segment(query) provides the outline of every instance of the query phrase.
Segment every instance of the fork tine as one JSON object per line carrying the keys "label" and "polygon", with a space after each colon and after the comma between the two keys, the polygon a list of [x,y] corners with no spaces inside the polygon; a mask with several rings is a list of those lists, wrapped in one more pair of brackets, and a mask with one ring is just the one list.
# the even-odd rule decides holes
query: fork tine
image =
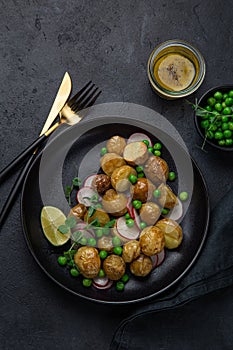
{"label": "fork tine", "polygon": [[85,98],[86,99],[80,102],[82,103],[79,103],[79,101],[75,104],[73,106],[72,110],[76,112],[84,108],[84,107],[88,107],[94,104],[94,103],[100,94],[102,92],[100,91],[96,94],[97,90],[98,92],[98,87],[94,89],[90,95]]}
{"label": "fork tine", "polygon": [[83,102],[86,97],[87,95],[88,97],[89,92],[94,88],[95,84],[94,83],[84,92],[86,93],[84,93],[77,99],[76,99],[75,103],[74,101],[72,105],[70,105],[70,107],[71,109],[76,108],[77,105]]}
{"label": "fork tine", "polygon": [[89,81],[86,85],[75,94],[68,102],[69,103],[67,103],[70,108],[75,102],[76,102],[77,98],[81,96],[82,94],[86,89],[92,82],[93,81]]}

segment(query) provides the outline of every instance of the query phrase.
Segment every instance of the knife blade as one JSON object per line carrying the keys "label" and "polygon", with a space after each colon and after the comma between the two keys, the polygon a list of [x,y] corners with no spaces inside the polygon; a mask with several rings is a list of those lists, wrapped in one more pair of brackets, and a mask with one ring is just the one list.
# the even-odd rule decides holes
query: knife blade
{"label": "knife blade", "polygon": [[28,147],[22,152],[9,164],[0,172],[0,184],[6,176],[29,155],[36,150],[39,145],[43,142],[43,137],[63,107],[67,101],[70,95],[72,86],[71,79],[68,73],[66,72],[63,78],[58,91],[45,123],[40,134],[39,138],[36,140]]}

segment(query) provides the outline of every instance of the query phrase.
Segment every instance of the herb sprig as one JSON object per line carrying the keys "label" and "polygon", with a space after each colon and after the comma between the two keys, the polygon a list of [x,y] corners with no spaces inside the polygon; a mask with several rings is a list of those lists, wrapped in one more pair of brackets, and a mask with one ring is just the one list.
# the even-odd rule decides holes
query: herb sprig
{"label": "herb sprig", "polygon": [[71,187],[70,185],[65,186],[65,197],[67,198],[69,206],[70,204],[71,206],[71,195],[73,190],[79,188],[81,186],[82,182],[80,178],[76,177],[72,179],[72,183]]}

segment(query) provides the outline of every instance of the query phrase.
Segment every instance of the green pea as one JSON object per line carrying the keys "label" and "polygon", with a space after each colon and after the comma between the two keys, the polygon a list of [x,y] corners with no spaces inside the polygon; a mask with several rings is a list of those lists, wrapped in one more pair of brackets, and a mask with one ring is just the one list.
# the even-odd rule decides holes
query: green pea
{"label": "green pea", "polygon": [[153,196],[156,198],[160,198],[161,194],[161,191],[158,189],[157,189],[153,191]]}
{"label": "green pea", "polygon": [[224,116],[223,115],[221,119],[223,123],[226,122],[230,121],[229,120],[228,117]]}
{"label": "green pea", "polygon": [[233,144],[233,140],[231,139],[226,139],[225,142],[226,146],[231,146]]}
{"label": "green pea", "polygon": [[228,124],[229,126],[229,130],[233,131],[233,122],[229,122]]}
{"label": "green pea", "polygon": [[137,181],[137,176],[132,174],[129,176],[129,181],[133,184],[135,184]]}
{"label": "green pea", "polygon": [[126,225],[129,227],[133,227],[134,225],[134,220],[130,218],[131,219],[127,219],[126,221]]}
{"label": "green pea", "polygon": [[85,278],[85,280],[84,278],[82,282],[84,287],[90,287],[92,284],[92,280],[88,278]]}
{"label": "green pea", "polygon": [[114,247],[119,246],[121,245],[121,241],[119,237],[118,236],[114,236],[112,239],[112,243]]}
{"label": "green pea", "polygon": [[67,264],[67,258],[64,256],[59,256],[57,260],[59,264],[59,265],[64,266]]}
{"label": "green pea", "polygon": [[209,128],[210,131],[216,131],[217,129],[218,128],[216,124],[211,124]]}
{"label": "green pea", "polygon": [[98,229],[97,229],[95,233],[95,234],[97,238],[101,238],[103,236],[103,232],[102,228]]}
{"label": "green pea", "polygon": [[163,216],[164,215],[167,215],[169,213],[169,209],[165,208],[163,208],[161,212]]}
{"label": "green pea", "polygon": [[155,149],[153,150],[161,150],[162,148],[162,144],[160,143],[155,143],[153,148]]}
{"label": "green pea", "polygon": [[128,212],[127,214],[126,212],[125,217],[126,220],[131,218],[130,214]]}
{"label": "green pea", "polygon": [[151,153],[153,153],[154,150],[153,147],[148,147],[148,151]]}
{"label": "green pea", "polygon": [[232,106],[233,104],[233,98],[229,97],[228,96],[225,100],[226,105],[228,106]]}
{"label": "green pea", "polygon": [[71,268],[70,272],[71,276],[76,277],[80,275],[80,272],[75,268]]}
{"label": "green pea", "polygon": [[86,237],[82,237],[79,242],[81,245],[85,246],[87,243],[87,238]]}
{"label": "green pea", "polygon": [[229,97],[233,98],[233,90],[230,90],[228,94]]}
{"label": "green pea", "polygon": [[147,224],[144,222],[140,222],[139,226],[141,227],[139,228],[143,230],[146,226],[147,228]]}
{"label": "green pea", "polygon": [[226,93],[223,94],[223,98],[225,101],[228,97],[228,94]]}
{"label": "green pea", "polygon": [[121,255],[123,250],[124,249],[120,246],[117,246],[116,248],[115,246],[113,250],[114,254],[119,255]]}
{"label": "green pea", "polygon": [[219,131],[216,131],[214,135],[214,136],[216,140],[221,140],[223,137],[223,133]]}
{"label": "green pea", "polygon": [[100,155],[101,153],[101,156],[105,155],[107,152],[107,148],[105,147],[104,146],[101,150]]}
{"label": "green pea", "polygon": [[182,201],[186,201],[188,198],[189,197],[187,192],[184,191],[180,193],[179,196],[180,200]]}
{"label": "green pea", "polygon": [[210,114],[208,113],[206,113],[202,115],[199,117],[203,120],[208,120],[210,116]]}
{"label": "green pea", "polygon": [[91,237],[89,239],[88,237],[87,244],[87,245],[92,246],[96,246],[96,242],[97,243],[95,238]]}
{"label": "green pea", "polygon": [[137,174],[138,173],[143,172],[144,169],[143,166],[137,166],[136,169]]}
{"label": "green pea", "polygon": [[137,177],[140,178],[146,177],[145,176],[144,172],[140,172],[142,173],[138,173]]}
{"label": "green pea", "polygon": [[223,94],[219,91],[218,91],[214,93],[214,98],[217,100],[221,100],[223,98]]}
{"label": "green pea", "polygon": [[99,255],[101,259],[105,259],[108,255],[107,251],[103,250],[102,249],[99,253]]}
{"label": "green pea", "polygon": [[227,130],[229,127],[229,123],[223,123],[221,127],[222,129],[223,130]]}
{"label": "green pea", "polygon": [[168,180],[170,181],[174,181],[176,179],[176,175],[175,172],[171,171],[170,173],[169,171]]}
{"label": "green pea", "polygon": [[213,107],[215,105],[216,101],[217,100],[213,97],[209,97],[211,98],[208,98],[207,102],[209,106]]}
{"label": "green pea", "polygon": [[128,282],[129,280],[129,276],[126,274],[124,274],[121,279],[121,280],[124,284]]}
{"label": "green pea", "polygon": [[143,140],[143,141],[146,145],[148,148],[149,144],[149,141],[147,140]]}
{"label": "green pea", "polygon": [[224,115],[230,115],[232,112],[230,107],[225,107],[222,112]]}
{"label": "green pea", "polygon": [[219,140],[218,143],[219,146],[225,146],[225,140]]}
{"label": "green pea", "polygon": [[100,269],[99,274],[98,272],[98,277],[101,277],[99,278],[105,277],[105,273],[103,269]]}
{"label": "green pea", "polygon": [[204,120],[202,121],[201,122],[201,127],[205,129],[209,127],[209,121],[208,120]]}
{"label": "green pea", "polygon": [[124,283],[122,281],[118,281],[116,284],[116,290],[119,291],[123,291],[124,289]]}
{"label": "green pea", "polygon": [[205,111],[206,109],[209,113],[210,112],[212,111],[212,107],[209,105],[208,104],[205,108]]}
{"label": "green pea", "polygon": [[223,133],[224,138],[231,138],[232,136],[232,131],[230,130],[225,130]]}
{"label": "green pea", "polygon": [[221,112],[223,107],[222,108],[222,104],[218,102],[219,103],[216,103],[214,107],[216,111]]}
{"label": "green pea", "polygon": [[133,203],[133,207],[138,210],[141,208],[142,204],[142,202],[138,200],[134,200]]}
{"label": "green pea", "polygon": [[161,151],[157,150],[154,150],[154,155],[160,157],[161,155]]}
{"label": "green pea", "polygon": [[110,233],[110,228],[106,227],[104,227],[102,228],[103,234],[104,236],[108,236]]}

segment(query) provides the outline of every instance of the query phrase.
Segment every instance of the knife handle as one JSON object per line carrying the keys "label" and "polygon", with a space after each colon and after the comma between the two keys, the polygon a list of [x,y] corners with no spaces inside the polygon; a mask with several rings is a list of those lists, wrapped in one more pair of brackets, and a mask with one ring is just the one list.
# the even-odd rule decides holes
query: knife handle
{"label": "knife handle", "polygon": [[31,154],[45,141],[47,137],[46,134],[44,134],[38,138],[28,147],[22,152],[12,161],[0,172],[0,183],[5,179],[7,175],[9,175],[11,171],[12,171],[21,163]]}
{"label": "knife handle", "polygon": [[26,175],[34,159],[35,159],[36,153],[33,153],[29,159],[28,160],[26,164],[21,171],[7,199],[4,205],[0,214],[0,228],[1,228],[10,210],[13,205],[17,195],[19,194],[20,190]]}

